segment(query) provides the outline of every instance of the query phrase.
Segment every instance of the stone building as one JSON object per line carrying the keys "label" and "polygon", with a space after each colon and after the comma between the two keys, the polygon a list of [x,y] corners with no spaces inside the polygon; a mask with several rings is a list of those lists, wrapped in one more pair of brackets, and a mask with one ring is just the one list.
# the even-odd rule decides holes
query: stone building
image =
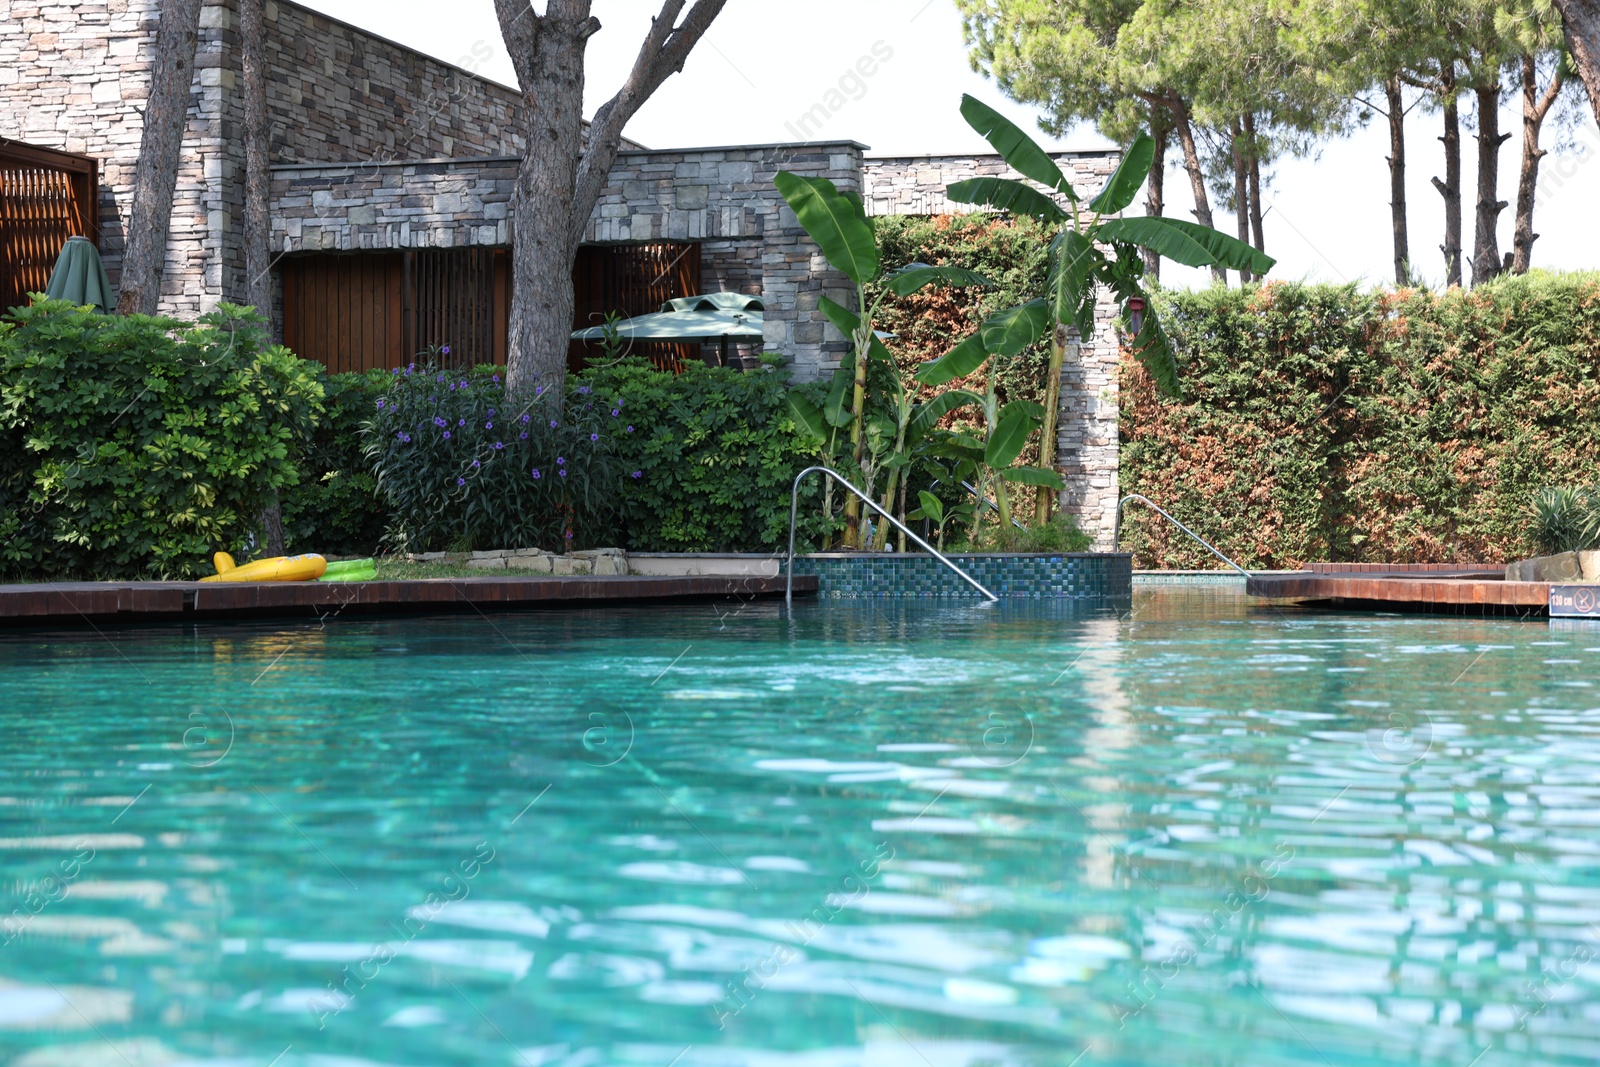
{"label": "stone building", "polygon": [[[467,359],[503,359],[509,291],[510,198],[521,148],[517,118],[520,94],[468,70],[481,56],[445,63],[285,0],[268,0],[275,320],[287,344],[337,370],[393,365],[431,344],[446,343]],[[785,356],[798,380],[826,376],[848,346],[817,310],[823,294],[844,298],[848,283],[830,269],[778,197],[772,179],[780,169],[825,178],[861,195],[872,214],[937,214],[954,210],[942,190],[959,178],[1009,172],[999,157],[870,157],[860,143],[840,142],[659,149],[626,143],[591,220],[576,272],[579,326],[610,310],[639,314],[671,296],[728,289],[764,297],[768,350]],[[0,173],[5,173],[7,142],[71,154],[95,169],[93,233],[115,284],[139,143],[159,0],[0,0]],[[173,211],[161,310],[189,318],[242,295],[243,108],[236,0],[205,0],[191,105]],[[1063,395],[1061,458],[1069,483],[1064,506],[1107,542],[1116,491],[1116,341],[1108,305],[1068,366]],[[1059,159],[1079,187],[1096,188],[1118,161],[1112,153],[1073,153]]]}

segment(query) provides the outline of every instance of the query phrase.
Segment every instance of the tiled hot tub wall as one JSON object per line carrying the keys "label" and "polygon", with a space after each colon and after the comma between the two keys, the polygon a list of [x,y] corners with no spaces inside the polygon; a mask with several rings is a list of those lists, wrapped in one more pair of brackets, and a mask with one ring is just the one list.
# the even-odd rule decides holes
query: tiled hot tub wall
{"label": "tiled hot tub wall", "polygon": [[[1001,598],[1101,600],[1129,598],[1132,594],[1132,555],[1124,553],[1058,553],[1054,554],[988,554],[952,555],[951,560]],[[924,554],[873,553],[865,554],[829,553],[796,557],[795,574],[815,574],[820,580],[819,596],[832,598],[895,597],[931,598],[936,597],[982,598],[979,593],[931,556]]]}

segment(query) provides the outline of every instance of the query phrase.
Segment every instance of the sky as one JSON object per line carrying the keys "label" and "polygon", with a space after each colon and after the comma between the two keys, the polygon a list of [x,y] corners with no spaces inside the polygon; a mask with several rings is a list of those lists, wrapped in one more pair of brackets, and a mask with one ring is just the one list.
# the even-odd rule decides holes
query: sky
{"label": "sky", "polygon": [[[875,154],[954,154],[988,149],[957,114],[963,92],[982,98],[1054,149],[1091,149],[1109,144],[1089,125],[1056,139],[1037,132],[1037,110],[1009,101],[969,64],[954,0],[806,0],[801,5],[765,0],[730,0],[680,74],[671,77],[629,124],[627,136],[652,148],[800,141],[793,124],[847,77],[863,55],[890,53],[873,77],[845,83],[850,100],[820,132],[821,138],[859,140]],[[1393,276],[1386,127],[1382,118],[1351,136],[1324,142],[1315,158],[1282,160],[1271,170],[1263,197],[1267,252],[1279,259],[1271,278],[1375,284]],[[1560,136],[1547,122],[1541,184],[1535,212],[1534,266],[1562,269],[1600,268],[1600,133],[1573,91],[1565,103],[1577,120]],[[433,0],[302,0],[307,6],[508,85],[516,83],[490,0],[455,0],[446,7]],[[1443,206],[1428,178],[1443,171],[1440,116],[1418,108],[1407,119],[1409,225],[1414,270],[1436,285],[1443,280]],[[586,109],[591,113],[621,86],[660,0],[595,0],[594,11],[604,27],[588,44]],[[1501,151],[1499,198],[1515,204],[1520,153],[1521,111],[1509,101],[1502,108],[1501,129],[1514,135]],[[1471,250],[1477,147],[1464,116],[1465,245]],[[1166,178],[1167,214],[1189,218],[1193,203],[1185,173],[1172,167]],[[1162,274],[1167,285],[1204,285],[1209,275],[1167,263]],[[1514,211],[1508,206],[1498,228],[1501,253],[1511,250]],[[1234,233],[1232,215],[1216,209],[1215,226]]]}

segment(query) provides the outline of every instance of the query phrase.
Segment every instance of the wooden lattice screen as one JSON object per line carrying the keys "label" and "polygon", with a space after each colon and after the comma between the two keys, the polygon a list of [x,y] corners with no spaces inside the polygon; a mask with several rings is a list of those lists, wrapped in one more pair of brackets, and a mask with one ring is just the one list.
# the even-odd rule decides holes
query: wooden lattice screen
{"label": "wooden lattice screen", "polygon": [[98,192],[98,167],[94,159],[0,139],[0,311],[27,303],[27,293],[43,291],[62,248],[69,236],[84,236],[99,245]]}

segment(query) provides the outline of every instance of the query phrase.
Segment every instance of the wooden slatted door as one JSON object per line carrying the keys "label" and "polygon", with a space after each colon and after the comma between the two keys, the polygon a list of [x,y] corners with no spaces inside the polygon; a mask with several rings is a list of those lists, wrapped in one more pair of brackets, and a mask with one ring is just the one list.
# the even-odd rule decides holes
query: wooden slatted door
{"label": "wooden slatted door", "polygon": [[427,357],[431,349],[439,362],[457,367],[505,362],[509,298],[509,260],[504,249],[476,249],[309,255],[288,258],[282,262],[284,343],[301,357],[322,362],[332,373],[394,368]]}
{"label": "wooden slatted door", "polygon": [[83,236],[99,245],[98,204],[98,166],[94,159],[0,139],[0,312],[28,303],[28,293],[44,291],[61,249],[70,236]]}
{"label": "wooden slatted door", "polygon": [[312,255],[283,261],[283,342],[300,357],[319,361],[333,373],[391,368],[406,363],[401,294],[403,266],[401,253],[368,253],[344,255]]}

